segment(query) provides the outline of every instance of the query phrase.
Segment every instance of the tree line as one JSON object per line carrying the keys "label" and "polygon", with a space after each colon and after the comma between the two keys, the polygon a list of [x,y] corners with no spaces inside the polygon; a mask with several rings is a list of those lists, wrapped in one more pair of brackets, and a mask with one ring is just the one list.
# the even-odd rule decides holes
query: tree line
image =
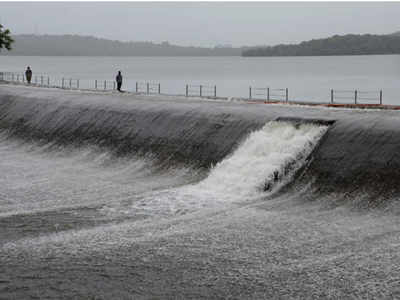
{"label": "tree line", "polygon": [[183,46],[174,45],[167,42],[158,43],[148,42],[124,42],[88,36],[72,35],[39,35],[25,34],[21,35],[13,35],[15,41],[12,50],[2,54],[7,55],[45,56],[241,56],[242,48],[227,47],[222,46],[210,48],[205,47]]}
{"label": "tree line", "polygon": [[71,35],[16,35],[12,37],[9,29],[5,29],[0,23],[0,49],[5,48],[9,52],[2,52],[3,55],[74,56],[237,56],[241,55],[246,57],[257,56],[317,56],[340,55],[361,55],[400,54],[400,32],[387,35],[375,35],[369,34],[359,35],[355,34],[337,35],[328,38],[305,41],[298,44],[282,44],[273,46],[243,47],[239,48],[227,47],[216,47],[212,48],[179,46],[164,42],[159,44],[151,42],[121,42],[87,36]]}
{"label": "tree line", "polygon": [[339,55],[357,55],[400,54],[400,36],[399,32],[394,34],[386,35],[374,35],[370,34],[358,35],[354,34],[342,35],[335,35],[329,38],[319,39],[314,39],[309,41],[305,41],[298,44],[282,44],[274,46],[264,47],[257,47],[245,50],[242,52],[242,56],[316,56]]}

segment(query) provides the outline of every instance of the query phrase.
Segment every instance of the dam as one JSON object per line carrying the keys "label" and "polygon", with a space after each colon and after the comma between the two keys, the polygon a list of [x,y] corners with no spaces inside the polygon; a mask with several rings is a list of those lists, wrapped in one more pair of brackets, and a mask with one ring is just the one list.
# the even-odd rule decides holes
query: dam
{"label": "dam", "polygon": [[393,110],[369,110],[221,101],[169,96],[153,96],[25,87],[2,84],[0,88],[0,269],[0,298],[11,299],[194,299],[351,298],[395,298],[400,296],[400,235],[399,204],[400,186],[400,112]]}

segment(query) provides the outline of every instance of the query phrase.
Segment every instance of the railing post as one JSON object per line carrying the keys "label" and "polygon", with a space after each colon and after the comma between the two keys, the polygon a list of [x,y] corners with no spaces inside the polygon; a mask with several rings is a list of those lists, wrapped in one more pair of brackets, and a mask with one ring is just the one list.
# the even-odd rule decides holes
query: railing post
{"label": "railing post", "polygon": [[252,96],[252,89],[250,85],[249,90],[249,100],[251,100]]}
{"label": "railing post", "polygon": [[216,85],[214,85],[214,98],[216,98]]}
{"label": "railing post", "polygon": [[138,93],[138,82],[136,82],[136,93]]}
{"label": "railing post", "polygon": [[149,94],[149,83],[147,82],[146,86],[147,90],[147,94]]}
{"label": "railing post", "polygon": [[380,105],[382,105],[382,90],[380,90]]}
{"label": "railing post", "polygon": [[80,84],[79,79],[77,79],[77,89],[79,89],[79,84],[80,86],[79,82]]}
{"label": "railing post", "polygon": [[285,92],[286,90],[286,102],[288,102],[288,88],[286,88]]}
{"label": "railing post", "polygon": [[97,91],[97,80],[95,80],[95,88]]}
{"label": "railing post", "polygon": [[12,73],[12,82],[14,82],[14,73]]}
{"label": "railing post", "polygon": [[161,90],[160,83],[158,85],[158,94],[161,94]]}
{"label": "railing post", "polygon": [[186,83],[186,97],[188,97],[188,85]]}
{"label": "railing post", "polygon": [[116,88],[116,84],[114,80],[113,82],[113,90],[117,89]]}
{"label": "railing post", "polygon": [[108,89],[107,88],[107,83],[105,79],[104,84],[104,90]]}
{"label": "railing post", "polygon": [[37,84],[37,76],[35,76],[35,84]]}
{"label": "railing post", "polygon": [[72,84],[72,79],[70,77],[69,83],[69,87],[71,90]]}
{"label": "railing post", "polygon": [[19,74],[17,74],[17,82],[19,82]]}
{"label": "railing post", "polygon": [[41,76],[41,86],[43,86],[43,76]]}
{"label": "railing post", "polygon": [[331,101],[332,105],[334,101],[334,91],[335,90],[331,89]]}
{"label": "railing post", "polygon": [[62,89],[64,89],[64,78],[62,78]]}
{"label": "railing post", "polygon": [[355,101],[355,104],[357,104],[357,90],[355,90],[355,99],[354,97]]}
{"label": "railing post", "polygon": [[48,75],[47,80],[47,85],[49,88],[50,84],[50,79]]}
{"label": "railing post", "polygon": [[200,85],[200,90],[199,88],[200,96],[201,98],[202,96],[202,85]]}
{"label": "railing post", "polygon": [[25,77],[23,73],[22,76],[22,82],[25,83]]}
{"label": "railing post", "polygon": [[267,101],[270,102],[270,89],[268,86],[267,91]]}

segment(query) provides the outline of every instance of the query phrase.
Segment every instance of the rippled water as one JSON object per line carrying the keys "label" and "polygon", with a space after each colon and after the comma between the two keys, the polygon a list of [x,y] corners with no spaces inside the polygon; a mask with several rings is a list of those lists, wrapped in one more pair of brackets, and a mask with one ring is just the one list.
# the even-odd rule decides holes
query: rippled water
{"label": "rippled water", "polygon": [[[29,64],[32,68],[35,74],[45,74],[51,76],[52,82],[61,85],[61,78],[80,78],[82,87],[94,88],[94,79],[99,80],[99,88],[104,80],[114,80],[117,70],[122,70],[125,80],[122,88],[134,91],[137,81],[141,82],[148,81],[161,84],[161,92],[175,94],[185,94],[185,84],[217,85],[217,95],[233,97],[249,97],[249,86],[279,88],[289,88],[289,99],[304,101],[319,101],[326,102],[330,101],[330,90],[355,90],[376,92],[371,95],[364,95],[364,98],[375,98],[371,100],[359,100],[359,102],[372,103],[378,103],[378,91],[383,89],[383,102],[387,104],[400,104],[398,96],[398,84],[400,77],[400,55],[377,55],[375,56],[341,56],[319,57],[277,57],[255,58],[231,57],[55,57],[22,57],[0,56],[1,71],[23,72]],[[352,102],[355,96],[351,93],[344,95],[349,99],[337,99],[338,102]]]}
{"label": "rippled water", "polygon": [[110,162],[107,155],[90,151],[68,153],[18,145],[9,141],[0,143],[1,164],[0,263],[0,298],[12,299],[174,299],[271,298],[396,298],[399,294],[400,241],[398,231],[400,225],[398,217],[378,212],[360,213],[343,208],[328,210],[315,203],[302,203],[302,192],[244,205],[230,203],[226,199],[218,205],[209,198],[199,206],[199,196],[207,194],[207,190],[172,188],[177,181],[181,183],[199,179],[183,170],[158,175],[150,163],[140,160]]}
{"label": "rippled water", "polygon": [[0,87],[0,299],[279,299],[284,298],[325,299],[368,298],[391,299],[400,297],[400,225],[398,204],[400,169],[400,158],[397,154],[400,143],[399,111],[332,109],[222,101],[208,101],[175,97],[153,97],[114,93],[99,93],[4,85]]}

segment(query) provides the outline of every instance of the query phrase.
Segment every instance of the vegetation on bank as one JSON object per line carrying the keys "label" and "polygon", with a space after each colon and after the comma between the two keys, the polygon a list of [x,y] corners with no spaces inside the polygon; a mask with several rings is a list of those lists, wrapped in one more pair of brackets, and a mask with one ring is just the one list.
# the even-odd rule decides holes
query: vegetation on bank
{"label": "vegetation on bank", "polygon": [[282,44],[274,46],[264,46],[235,48],[230,46],[217,46],[212,48],[174,45],[167,42],[158,43],[148,42],[124,42],[86,36],[72,35],[37,35],[27,34],[10,36],[10,30],[4,30],[0,24],[0,49],[5,48],[11,51],[0,53],[0,55],[55,56],[238,56],[242,55],[247,57],[256,56],[317,56],[340,55],[367,55],[390,54],[400,54],[400,32],[388,35],[374,35],[370,34],[358,35],[354,34],[342,35],[336,35],[329,38],[315,39],[297,44]]}
{"label": "vegetation on bank", "polygon": [[2,29],[4,28],[2,24],[0,24],[0,51],[4,48],[8,50],[12,50],[11,45],[14,41],[12,37],[11,38],[11,33],[9,29]]}
{"label": "vegetation on bank", "polygon": [[301,42],[300,44],[284,44],[266,47],[257,47],[245,50],[242,52],[242,56],[316,56],[339,55],[367,55],[390,54],[400,54],[400,32],[388,35],[374,35],[368,34],[360,35],[350,34],[341,36],[339,35],[335,35],[329,38],[321,39],[314,39],[310,41]]}
{"label": "vegetation on bank", "polygon": [[47,56],[241,56],[242,48],[235,48],[227,46],[218,46],[213,48],[185,46],[179,46],[171,44],[168,42],[163,42],[159,44],[151,42],[124,42],[86,36],[72,35],[40,35],[25,34],[23,35],[14,35],[15,43],[12,51],[2,54],[6,55]]}

